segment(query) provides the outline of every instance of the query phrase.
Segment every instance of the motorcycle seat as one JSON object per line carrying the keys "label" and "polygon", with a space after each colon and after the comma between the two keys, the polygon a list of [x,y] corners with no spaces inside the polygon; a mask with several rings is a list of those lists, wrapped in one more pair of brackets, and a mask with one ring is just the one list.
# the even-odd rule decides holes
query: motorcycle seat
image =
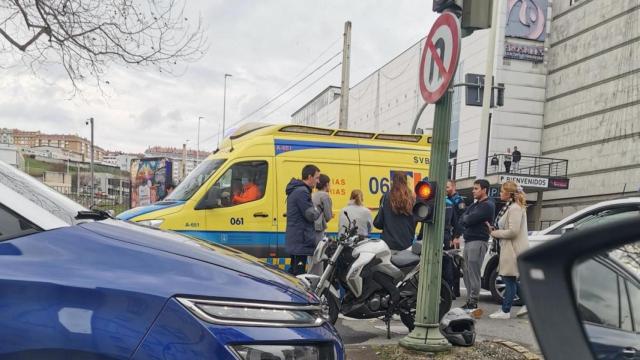
{"label": "motorcycle seat", "polygon": [[404,267],[414,266],[418,264],[420,260],[420,256],[416,255],[410,250],[403,250],[391,256],[391,263],[399,268],[406,268]]}

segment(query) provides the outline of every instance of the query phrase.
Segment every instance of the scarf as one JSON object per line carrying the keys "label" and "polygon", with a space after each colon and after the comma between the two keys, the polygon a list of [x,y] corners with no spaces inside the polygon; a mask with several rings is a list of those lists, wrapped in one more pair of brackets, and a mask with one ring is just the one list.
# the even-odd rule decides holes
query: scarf
{"label": "scarf", "polygon": [[494,226],[497,230],[499,228],[498,223],[500,219],[507,211],[510,206],[513,202],[511,199],[507,201],[507,202],[502,208],[496,217],[494,221]]}

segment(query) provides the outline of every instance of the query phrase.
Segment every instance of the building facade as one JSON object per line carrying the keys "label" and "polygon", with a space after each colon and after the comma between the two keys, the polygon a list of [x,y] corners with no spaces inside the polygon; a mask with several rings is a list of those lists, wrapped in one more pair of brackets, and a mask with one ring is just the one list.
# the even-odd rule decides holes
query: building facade
{"label": "building facade", "polygon": [[551,221],[557,220],[593,202],[630,195],[638,196],[640,188],[640,41],[640,3],[636,0],[605,1],[591,0],[574,1],[554,1],[550,35],[547,55],[548,69],[541,155],[569,159],[570,189],[548,193],[544,195],[543,217]]}
{"label": "building facade", "polygon": [[196,150],[187,149],[186,154],[185,171],[183,175],[182,167],[183,161],[185,158],[183,149],[172,147],[153,146],[148,148],[144,153],[144,157],[149,158],[167,158],[173,161],[172,176],[173,181],[177,184],[201,162],[211,153],[202,150],[199,154]]}
{"label": "building facade", "polygon": [[[601,200],[636,193],[640,187],[640,64],[640,9],[637,0],[611,2],[597,1],[497,0],[499,12],[494,58],[494,85],[505,84],[504,106],[492,108],[488,139],[481,139],[481,107],[471,105],[476,88],[455,87],[453,100],[450,157],[453,178],[462,179],[458,186],[468,187],[475,177],[478,155],[486,148],[489,165],[495,153],[498,166],[488,165],[487,174],[493,172],[496,183],[504,181],[503,156],[516,145],[523,156],[522,171],[546,178],[548,188],[530,188],[530,201],[537,203],[536,212],[529,218],[535,228],[552,223],[583,207]],[[429,105],[420,113],[423,103],[419,87],[419,66],[424,44],[422,39],[352,87],[349,96],[348,128],[355,130],[402,133],[410,132],[417,116],[417,127],[431,132],[435,106]],[[489,30],[482,30],[462,39],[462,50],[454,83],[477,82],[477,76],[485,73]],[[340,100],[338,95],[331,102],[326,90],[292,115],[292,123],[337,127]]]}
{"label": "building facade", "polygon": [[[63,149],[80,155],[84,161],[89,161],[91,157],[91,141],[76,135],[45,134],[38,131],[24,131],[16,129],[10,129],[11,135],[16,146],[23,148],[27,148],[46,147]],[[94,162],[102,162],[106,151],[98,146],[94,146]]]}

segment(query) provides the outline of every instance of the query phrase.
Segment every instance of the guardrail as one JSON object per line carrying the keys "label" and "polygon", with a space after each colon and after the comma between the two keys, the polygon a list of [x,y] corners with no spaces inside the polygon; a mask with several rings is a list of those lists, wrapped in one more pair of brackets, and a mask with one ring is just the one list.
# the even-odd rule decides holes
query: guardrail
{"label": "guardrail", "polygon": [[[486,168],[486,175],[505,174],[514,174],[530,176],[555,177],[566,178],[568,170],[568,160],[529,156],[522,156],[519,162],[512,161],[509,163],[506,162],[507,154],[497,154],[487,157]],[[452,177],[457,180],[474,178],[477,172],[477,159],[473,159],[468,161],[450,164],[450,172]]]}

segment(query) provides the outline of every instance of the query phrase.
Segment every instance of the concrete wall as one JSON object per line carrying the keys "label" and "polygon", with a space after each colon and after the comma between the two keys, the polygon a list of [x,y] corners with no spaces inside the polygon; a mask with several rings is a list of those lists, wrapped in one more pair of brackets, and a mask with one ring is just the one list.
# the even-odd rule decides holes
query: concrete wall
{"label": "concrete wall", "polygon": [[591,203],[636,192],[640,189],[640,41],[640,5],[637,0],[600,1],[590,0],[581,0],[571,7],[568,2],[553,2],[555,16],[552,22],[548,56],[549,68],[542,146],[542,156],[569,159],[570,190],[549,192],[544,195],[543,219],[554,219]]}

